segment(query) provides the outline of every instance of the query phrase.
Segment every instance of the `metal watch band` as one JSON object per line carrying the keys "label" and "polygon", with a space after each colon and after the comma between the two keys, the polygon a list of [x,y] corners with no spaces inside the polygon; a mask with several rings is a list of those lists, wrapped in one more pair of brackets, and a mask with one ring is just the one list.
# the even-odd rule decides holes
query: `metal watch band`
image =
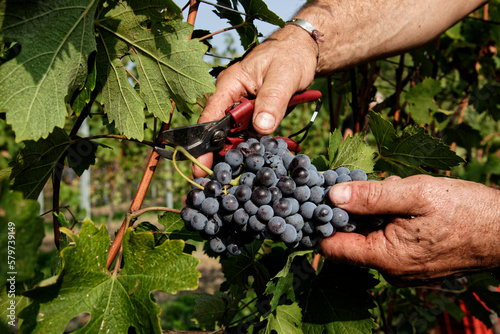
{"label": "metal watch band", "polygon": [[286,24],[293,24],[299,26],[310,34],[316,42],[323,42],[322,38],[324,35],[316,29],[315,28],[312,24],[307,21],[303,19],[298,18],[294,18],[286,22]]}

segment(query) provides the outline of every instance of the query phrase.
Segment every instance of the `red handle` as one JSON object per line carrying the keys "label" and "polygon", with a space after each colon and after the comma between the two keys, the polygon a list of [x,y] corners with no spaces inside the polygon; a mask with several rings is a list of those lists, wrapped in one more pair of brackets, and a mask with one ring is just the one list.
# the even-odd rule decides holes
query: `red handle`
{"label": "red handle", "polygon": [[322,97],[322,93],[320,91],[314,90],[307,90],[293,95],[288,105],[289,107],[304,103],[316,101]]}

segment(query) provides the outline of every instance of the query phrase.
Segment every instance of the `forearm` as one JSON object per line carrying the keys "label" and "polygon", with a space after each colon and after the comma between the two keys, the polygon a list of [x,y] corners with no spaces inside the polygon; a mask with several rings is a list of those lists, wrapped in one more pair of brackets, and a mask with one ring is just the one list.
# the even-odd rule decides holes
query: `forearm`
{"label": "forearm", "polygon": [[324,42],[319,44],[318,74],[323,74],[344,69],[376,58],[381,58],[396,54],[419,46],[431,40],[475,9],[488,2],[487,0],[381,0],[377,1],[357,0],[316,0],[305,6],[296,16],[310,22],[316,29],[324,34]]}

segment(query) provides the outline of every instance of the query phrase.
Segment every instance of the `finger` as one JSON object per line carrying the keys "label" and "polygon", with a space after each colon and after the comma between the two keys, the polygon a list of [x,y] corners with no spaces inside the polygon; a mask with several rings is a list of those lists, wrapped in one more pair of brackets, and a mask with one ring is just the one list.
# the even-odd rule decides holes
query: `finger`
{"label": "finger", "polygon": [[198,123],[208,122],[220,119],[225,115],[225,111],[235,103],[241,100],[241,98],[246,97],[249,95],[255,95],[257,90],[254,84],[254,80],[248,75],[246,71],[242,70],[240,64],[237,63],[220,73],[217,79],[216,88],[216,92],[210,96],[200,117]]}
{"label": "finger", "polygon": [[335,185],[330,189],[329,195],[331,200],[334,205],[354,214],[366,215],[381,214],[390,214],[407,216],[424,214],[427,202],[423,196],[423,187],[426,182],[419,182],[418,178],[408,178],[404,179],[394,180],[390,182],[382,181],[368,181],[346,182]]}
{"label": "finger", "polygon": [[[201,162],[201,163],[209,168],[212,168],[213,160],[213,153],[207,153],[203,155],[196,158]],[[192,171],[194,178],[203,177],[204,177],[208,174],[195,164],[193,164]]]}
{"label": "finger", "polygon": [[387,257],[380,248],[373,244],[373,234],[369,237],[354,233],[336,233],[330,237],[320,240],[320,245],[324,256],[332,261],[337,262],[360,266],[364,266],[379,269],[380,265],[376,265],[383,259]]}
{"label": "finger", "polygon": [[[294,74],[288,67],[286,70],[281,68],[281,66],[274,66],[268,70],[262,85],[256,97],[253,119],[253,125],[256,131],[262,134],[270,134],[274,132],[283,118],[289,102],[293,94],[299,90]],[[283,77],[286,72],[287,78]]]}

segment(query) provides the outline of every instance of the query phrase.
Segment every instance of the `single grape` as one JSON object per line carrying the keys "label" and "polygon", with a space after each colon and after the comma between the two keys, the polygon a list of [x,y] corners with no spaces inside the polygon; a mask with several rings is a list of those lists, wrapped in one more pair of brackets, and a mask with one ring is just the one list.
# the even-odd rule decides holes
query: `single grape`
{"label": "single grape", "polygon": [[300,231],[304,226],[304,220],[302,216],[300,214],[296,213],[285,218],[286,223],[291,225],[294,226],[297,231]]}
{"label": "single grape", "polygon": [[325,194],[324,192],[324,188],[323,188],[319,186],[314,186],[316,187],[311,188],[310,192],[310,196],[309,201],[314,202],[312,203],[318,204],[322,202],[324,198]]}
{"label": "single grape", "polygon": [[216,235],[219,231],[220,230],[220,226],[217,221],[214,220],[216,219],[211,219],[209,220],[208,220],[204,229],[204,231],[207,235],[212,236]]}
{"label": "single grape", "polygon": [[278,187],[274,186],[268,188],[271,193],[271,202],[269,203],[272,203],[277,200],[283,197],[283,196],[280,189]]}
{"label": "single grape", "polygon": [[231,167],[228,163],[224,162],[219,162],[213,167],[213,171],[215,175],[216,174],[224,170],[225,171],[231,172],[232,171]]}
{"label": "single grape", "polygon": [[304,235],[300,242],[300,244],[306,248],[312,248],[316,245],[317,241],[316,237],[314,236],[308,235]]}
{"label": "single grape", "polygon": [[232,149],[228,151],[227,151],[224,157],[226,163],[231,166],[232,170],[238,167],[242,164],[244,159],[243,155],[239,149]]}
{"label": "single grape", "polygon": [[211,238],[209,243],[211,250],[215,252],[216,253],[221,253],[225,251],[226,250],[226,246],[224,241],[219,237],[213,237],[215,238]]}
{"label": "single grape", "polygon": [[181,217],[185,223],[189,223],[195,214],[198,213],[198,209],[197,211],[196,208],[189,206],[184,206],[181,210],[180,214],[181,216]]}
{"label": "single grape", "polygon": [[270,153],[275,154],[277,153],[279,149],[277,140],[271,137],[263,141],[261,137],[261,143],[263,143],[265,147],[265,151]]}
{"label": "single grape", "polygon": [[192,218],[190,224],[192,229],[197,230],[195,231],[200,231],[204,230],[207,224],[208,220],[206,216],[204,214],[200,213],[196,213]]}
{"label": "single grape", "polygon": [[220,195],[222,191],[222,187],[221,183],[215,180],[209,180],[204,187],[204,193],[207,198],[210,197],[216,197]]}
{"label": "single grape", "polygon": [[301,203],[308,201],[311,194],[311,190],[308,185],[305,185],[301,186],[297,186],[293,194],[294,198],[295,198]]}
{"label": "single grape", "polygon": [[344,167],[340,167],[335,170],[338,175],[339,176],[343,174],[349,174],[350,172],[350,170],[348,168]]}
{"label": "single grape", "polygon": [[[309,175],[310,175],[309,179],[306,184],[306,185],[310,187],[319,186],[320,184],[320,178],[317,171],[310,168],[309,169]],[[313,166],[315,165],[311,165],[309,166]]]}
{"label": "single grape", "polygon": [[327,224],[319,225],[316,226],[316,232],[320,237],[325,238],[330,236],[334,234],[335,230],[335,229],[332,224],[328,223]]}
{"label": "single grape", "polygon": [[290,197],[288,198],[291,204],[291,211],[290,215],[292,215],[298,213],[300,209],[300,203],[295,199],[296,198]]}
{"label": "single grape", "polygon": [[269,204],[271,201],[272,196],[271,193],[267,187],[262,186],[258,186],[253,190],[251,198],[252,202],[258,206],[263,206],[261,205]]}
{"label": "single grape", "polygon": [[353,169],[355,170],[351,171],[349,175],[353,181],[365,181],[367,180],[367,176],[366,172],[361,169]]}
{"label": "single grape", "polygon": [[224,170],[222,170],[215,174],[215,176],[217,181],[222,185],[229,185],[232,179],[232,174],[230,171]]}
{"label": "single grape", "polygon": [[346,226],[349,221],[349,215],[344,209],[334,207],[332,211],[332,215],[331,222],[334,227],[339,228]]}
{"label": "single grape", "polygon": [[273,169],[274,169],[279,166],[283,166],[283,160],[281,157],[277,155],[272,155],[274,156],[269,157],[269,167]]}
{"label": "single grape", "polygon": [[285,176],[279,180],[276,186],[280,189],[283,195],[288,196],[292,195],[296,188],[296,184],[294,180],[290,177],[289,176]]}
{"label": "single grape", "polygon": [[264,157],[261,155],[257,153],[250,153],[245,159],[245,161],[246,169],[251,172],[256,172],[261,169],[264,165]]}
{"label": "single grape", "polygon": [[286,217],[290,215],[292,211],[292,203],[289,198],[281,198],[273,203],[272,207],[276,216],[282,217]]}
{"label": "single grape", "polygon": [[299,242],[301,241],[304,235],[302,231],[303,230],[298,230],[297,232],[297,236],[294,242],[298,243]]}
{"label": "single grape", "polygon": [[337,179],[336,181],[337,185],[339,183],[345,182],[349,182],[352,181],[351,177],[347,174],[340,174]]}
{"label": "single grape", "polygon": [[193,188],[187,193],[186,200],[186,204],[195,208],[199,209],[201,206],[201,204],[205,198],[205,196],[204,191],[199,188]]}
{"label": "single grape", "polygon": [[316,223],[321,224],[325,224],[332,220],[333,215],[332,208],[327,205],[323,204],[321,204],[316,207],[313,213],[313,219],[314,217]]}
{"label": "single grape", "polygon": [[250,200],[246,202],[245,202],[243,206],[246,212],[251,216],[251,215],[255,215],[257,212],[259,207],[256,205]]}
{"label": "single grape", "polygon": [[240,175],[240,185],[244,185],[242,184],[249,186],[251,189],[255,184],[255,173],[250,172],[246,172]]}
{"label": "single grape", "polygon": [[310,235],[314,233],[316,225],[311,221],[309,220],[307,221],[305,221],[302,230],[305,235]]}
{"label": "single grape", "polygon": [[238,186],[234,193],[234,195],[238,201],[238,202],[243,203],[244,203],[250,200],[252,193],[252,188],[245,184],[242,185]]}
{"label": "single grape", "polygon": [[282,138],[276,138],[276,140],[278,144],[278,148],[281,149],[288,149],[288,143]]}
{"label": "single grape", "polygon": [[259,208],[256,215],[259,220],[263,222],[267,222],[268,221],[274,216],[274,212],[272,207],[269,205],[263,205],[259,207]]}
{"label": "single grape", "polygon": [[269,231],[275,235],[279,235],[283,233],[284,232],[286,227],[286,223],[284,219],[281,217],[274,217],[269,220],[267,226],[269,230]]}
{"label": "single grape", "polygon": [[216,213],[219,209],[219,203],[217,199],[212,197],[208,197],[202,202],[201,207],[201,212],[208,216],[208,215],[212,215]]}
{"label": "single grape", "polygon": [[252,217],[251,215],[248,221],[248,225],[253,231],[260,232],[264,231],[265,227],[266,229],[266,224],[265,224],[258,219],[254,214]]}
{"label": "single grape", "polygon": [[320,186],[324,186],[325,184],[325,180],[324,175],[320,172],[316,172],[318,175],[319,180],[317,185]]}
{"label": "single grape", "polygon": [[309,157],[307,155],[303,154],[297,154],[292,160],[288,168],[289,171],[293,171],[295,168],[299,167],[303,167],[307,169],[310,165],[311,162]]}
{"label": "single grape", "polygon": [[238,208],[234,213],[232,217],[232,221],[237,224],[237,225],[242,226],[246,225],[249,219],[249,216],[247,212],[242,208]]}
{"label": "single grape", "polygon": [[283,233],[280,234],[280,238],[283,242],[287,243],[291,243],[295,241],[297,237],[297,231],[294,226],[287,224],[285,224],[285,228],[283,232]]}
{"label": "single grape", "polygon": [[237,210],[239,206],[239,204],[237,198],[233,195],[229,194],[222,197],[222,208],[227,211],[232,212]]}
{"label": "single grape", "polygon": [[261,143],[257,141],[250,144],[250,150],[254,153],[261,155],[261,156],[264,155],[265,151],[265,147]]}
{"label": "single grape", "polygon": [[310,177],[310,173],[308,169],[304,167],[300,166],[293,169],[290,175],[295,182],[297,186],[306,185]]}
{"label": "single grape", "polygon": [[264,167],[257,171],[255,181],[256,181],[258,185],[262,185],[266,187],[270,187],[274,185],[278,182],[278,180],[274,171],[269,167]]}
{"label": "single grape", "polygon": [[235,256],[240,255],[242,251],[241,250],[241,246],[237,243],[233,241],[232,241],[227,244],[227,250],[230,254]]}
{"label": "single grape", "polygon": [[346,225],[338,229],[343,232],[350,233],[354,232],[357,228],[357,222],[353,220],[350,220]]}
{"label": "single grape", "polygon": [[303,216],[304,220],[309,220],[313,218],[313,214],[315,209],[316,209],[317,205],[311,202],[305,202],[301,204],[299,211],[299,213]]}

